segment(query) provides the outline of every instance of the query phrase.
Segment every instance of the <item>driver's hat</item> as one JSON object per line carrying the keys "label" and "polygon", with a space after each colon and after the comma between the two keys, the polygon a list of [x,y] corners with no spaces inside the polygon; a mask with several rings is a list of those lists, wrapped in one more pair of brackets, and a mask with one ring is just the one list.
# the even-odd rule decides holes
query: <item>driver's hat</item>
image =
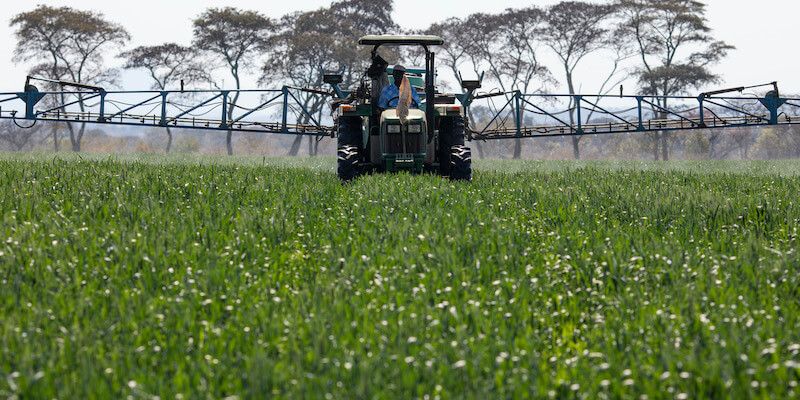
{"label": "driver's hat", "polygon": [[403,74],[406,70],[404,66],[398,64],[393,67],[393,73],[398,72],[403,72]]}

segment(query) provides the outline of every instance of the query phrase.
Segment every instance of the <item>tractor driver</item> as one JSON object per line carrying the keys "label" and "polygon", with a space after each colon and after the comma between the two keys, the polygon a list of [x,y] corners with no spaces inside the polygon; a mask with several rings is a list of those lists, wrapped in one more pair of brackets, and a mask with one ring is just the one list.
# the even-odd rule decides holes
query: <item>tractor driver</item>
{"label": "tractor driver", "polygon": [[[394,65],[393,72],[394,84],[387,86],[382,90],[378,104],[378,107],[385,110],[387,109],[396,108],[399,100],[399,90],[405,75],[405,68],[401,65]],[[411,107],[419,107],[420,103],[420,98],[416,90],[413,86],[410,86],[412,97],[412,102]]]}

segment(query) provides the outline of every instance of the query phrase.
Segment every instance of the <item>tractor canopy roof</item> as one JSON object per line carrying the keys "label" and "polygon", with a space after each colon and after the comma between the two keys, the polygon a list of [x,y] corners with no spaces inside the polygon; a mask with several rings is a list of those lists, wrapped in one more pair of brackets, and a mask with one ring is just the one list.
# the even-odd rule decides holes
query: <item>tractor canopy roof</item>
{"label": "tractor canopy roof", "polygon": [[375,46],[386,45],[420,45],[424,46],[441,45],[445,42],[441,37],[429,35],[368,35],[360,38],[358,43],[361,45],[371,45]]}

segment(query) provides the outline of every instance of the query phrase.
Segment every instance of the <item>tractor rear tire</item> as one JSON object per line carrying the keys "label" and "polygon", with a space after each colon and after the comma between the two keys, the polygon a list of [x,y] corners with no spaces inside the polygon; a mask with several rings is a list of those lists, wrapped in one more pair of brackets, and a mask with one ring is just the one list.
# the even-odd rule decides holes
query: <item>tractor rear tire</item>
{"label": "tractor rear tire", "polygon": [[439,127],[439,141],[438,156],[440,168],[440,176],[451,176],[451,155],[453,146],[461,145],[462,147],[465,143],[464,124],[464,118],[460,116],[456,117],[441,117]]}
{"label": "tractor rear tire", "polygon": [[338,152],[337,171],[339,179],[344,182],[349,182],[358,176],[358,163],[361,157],[363,140],[362,138],[361,123],[362,122],[360,117],[347,116],[347,117],[342,116],[338,118],[338,131],[337,138]]}
{"label": "tractor rear tire", "polygon": [[344,182],[348,182],[352,180],[357,176],[358,168],[358,149],[356,146],[347,145],[338,147],[337,173],[340,180]]}
{"label": "tractor rear tire", "polygon": [[341,116],[338,118],[337,137],[337,146],[340,147],[348,145],[355,146],[360,149],[361,149],[363,143],[362,132],[362,122],[361,117],[355,116]]}
{"label": "tractor rear tire", "polygon": [[456,145],[451,148],[449,160],[450,168],[450,179],[458,181],[471,181],[472,177],[471,158],[471,152],[470,148],[464,145]]}

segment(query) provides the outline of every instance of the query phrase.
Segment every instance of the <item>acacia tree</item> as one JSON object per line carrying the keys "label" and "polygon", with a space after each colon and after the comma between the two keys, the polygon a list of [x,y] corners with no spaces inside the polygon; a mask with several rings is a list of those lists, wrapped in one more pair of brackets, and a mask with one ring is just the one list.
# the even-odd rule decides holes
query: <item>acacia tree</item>
{"label": "acacia tree", "polygon": [[[287,15],[281,19],[275,45],[268,59],[264,65],[259,83],[280,82],[293,86],[317,89],[326,89],[322,81],[320,68],[330,71],[340,71],[346,66],[341,87],[348,88],[356,85],[363,74],[361,66],[369,61],[369,49],[358,45],[357,41],[360,36],[381,33],[397,29],[391,17],[392,1],[388,0],[373,1],[367,0],[345,0],[332,3],[330,7],[308,12],[299,12]],[[298,99],[303,107],[319,120],[322,116],[328,101],[325,97],[310,93],[300,93]],[[287,155],[293,156],[298,153],[302,142],[302,137],[297,135]],[[318,142],[309,137],[309,154],[316,154]],[[302,112],[298,117],[298,123],[310,123],[310,116]]]}
{"label": "acacia tree", "polygon": [[[456,17],[452,17],[444,21],[433,24],[424,31],[424,33],[441,37],[444,43],[438,50],[436,56],[437,64],[446,66],[455,78],[460,89],[462,80],[461,67],[470,60],[475,60],[469,57],[471,47],[469,39],[465,34],[465,30],[469,28],[464,21]],[[485,158],[481,141],[475,141],[475,147],[478,152],[479,158]],[[480,66],[474,63],[468,68],[477,75],[475,76],[480,76],[479,70]],[[469,108],[469,112],[468,119],[475,122],[473,108]],[[461,93],[467,93],[463,88]]]}
{"label": "acacia tree", "polygon": [[[635,71],[644,94],[655,96],[670,96],[686,94],[691,90],[707,84],[716,82],[720,79],[710,71],[710,67],[721,60],[733,47],[721,41],[714,40],[706,23],[705,6],[702,2],[693,0],[620,0],[618,5],[624,14],[625,19],[623,29],[635,43],[637,54],[641,63]],[[662,160],[668,160],[670,134],[666,132],[654,133],[653,147],[654,159],[658,160],[660,147]],[[655,103],[660,107],[666,108],[668,104],[664,97],[655,97]],[[657,117],[663,119],[667,117],[665,112],[657,109],[653,111]]]}
{"label": "acacia tree", "polygon": [[[487,81],[494,82],[504,93],[518,90],[525,93],[542,92],[552,81],[549,71],[538,59],[537,39],[536,34],[543,20],[543,14],[540,9],[533,7],[521,9],[508,9],[500,14],[474,13],[463,19],[453,18],[431,25],[425,32],[443,37],[444,44],[437,55],[438,64],[447,66],[461,85],[460,70],[462,66],[472,71],[474,75],[479,76],[485,71]],[[521,157],[522,141],[515,138],[513,152],[514,159]],[[475,144],[481,158],[483,152],[479,142]],[[469,116],[472,121],[476,120],[473,115],[474,107],[471,107]]]}
{"label": "acacia tree", "polygon": [[[203,64],[198,59],[198,55],[192,48],[172,43],[166,43],[158,46],[141,46],[120,54],[126,61],[122,68],[129,69],[146,69],[153,81],[152,88],[158,90],[166,90],[168,85],[176,86],[176,82],[184,82],[190,85],[197,82],[209,81],[210,77],[205,71]],[[166,153],[170,152],[173,136],[168,125],[165,129],[168,136],[166,148]]]}
{"label": "acacia tree", "polygon": [[[502,45],[499,51],[505,56],[500,58],[498,68],[494,73],[499,81],[507,81],[509,90],[515,90],[525,93],[543,93],[552,80],[549,69],[539,62],[537,51],[537,33],[544,22],[544,11],[535,7],[530,7],[521,9],[509,9],[498,16],[504,22],[498,26],[498,35]],[[522,140],[517,138],[514,145],[513,158],[517,159],[521,158]]]}
{"label": "acacia tree", "polygon": [[[557,56],[563,69],[567,88],[570,95],[576,95],[574,79],[575,70],[588,55],[604,48],[609,44],[608,36],[610,31],[606,22],[614,12],[614,6],[602,4],[595,4],[577,1],[563,1],[548,8],[546,12],[546,24],[541,31],[545,43]],[[581,105],[576,103],[574,97],[569,97],[569,124],[575,124],[575,110]],[[580,158],[580,150],[579,143],[583,136],[574,134],[571,138],[575,160]]]}
{"label": "acacia tree", "polygon": [[[269,18],[255,11],[241,10],[231,7],[223,8],[209,8],[193,21],[194,44],[197,48],[206,52],[223,64],[233,77],[237,91],[230,99],[226,118],[231,119],[240,95],[242,74],[249,68],[253,66],[259,53],[268,49],[271,37],[275,29],[275,22]],[[232,131],[228,130],[226,138],[226,143],[228,156],[233,154],[232,141]]]}
{"label": "acacia tree", "polygon": [[[37,63],[30,70],[31,75],[40,75],[55,80],[65,80],[98,85],[114,83],[116,70],[104,68],[104,55],[109,52],[124,45],[130,38],[126,30],[120,25],[107,21],[101,13],[77,10],[67,7],[56,8],[40,5],[34,10],[21,13],[13,17],[9,25],[16,28],[15,34],[17,41],[14,57],[15,62],[30,62]],[[86,125],[82,122],[77,132],[72,123],[67,123],[73,152],[79,152]],[[54,128],[54,143],[58,151],[58,138]],[[81,111],[85,111],[85,105],[82,101],[78,103]],[[66,97],[62,95],[61,104],[65,104]],[[82,94],[77,94],[78,98],[82,100]]]}
{"label": "acacia tree", "polygon": [[444,43],[438,50],[436,57],[437,64],[446,66],[455,77],[459,86],[461,85],[460,67],[468,59],[468,41],[463,33],[464,23],[461,19],[454,17],[433,24],[424,31],[425,34],[434,35],[441,37]]}
{"label": "acacia tree", "polygon": [[[543,22],[544,13],[535,6],[521,9],[508,9],[500,14],[488,14],[478,13],[468,16],[459,27],[463,36],[466,58],[476,74],[485,67],[489,81],[494,81],[503,92],[520,91],[526,93],[541,93],[552,80],[549,70],[538,61],[537,33]],[[513,158],[521,158],[522,141],[518,137],[514,142]]]}

